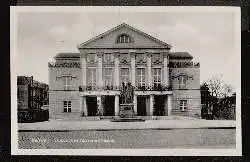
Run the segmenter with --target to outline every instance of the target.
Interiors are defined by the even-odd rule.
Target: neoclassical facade
[[[170,52],[172,46],[124,23],[88,41],[77,46],[79,53],[60,53],[55,56],[55,62],[49,64],[49,102],[50,118],[58,119],[86,117],[89,116],[96,116],[97,112],[105,117],[115,116],[119,116],[119,108],[121,89],[122,84],[131,83],[134,88],[134,111],[137,116],[168,116],[173,115],[190,116],[199,118],[201,112],[200,89],[200,65],[192,61],[193,57],[188,52]]]

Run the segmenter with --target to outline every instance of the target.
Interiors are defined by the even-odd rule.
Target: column
[[[120,77],[120,73],[119,75],[120,70],[119,65],[119,53],[117,52],[114,53],[115,61],[115,65],[114,74],[114,78],[115,84],[114,85],[118,87],[119,87],[120,83],[119,84]]]
[[[152,86],[152,73],[151,60],[152,52],[147,52],[147,78],[148,86]]]
[[[86,72],[87,74],[87,68],[86,59],[87,55],[85,53],[80,55],[82,56],[81,59],[81,64],[82,78],[82,86],[86,86],[87,85],[87,81],[86,78],[87,80],[86,74],[87,76]]]
[[[97,52],[98,66],[98,73],[97,82],[97,86],[101,88],[102,87],[103,87],[102,72],[103,67],[102,66],[102,58],[103,54],[104,53],[100,52],[98,54]]]
[[[131,82],[132,86],[135,86],[135,69],[136,71],[135,66],[135,51],[130,51],[129,54],[130,52],[131,62]]]
[[[168,108],[168,116],[172,115],[171,114],[172,106],[172,97],[173,99],[172,95],[168,95],[167,100],[168,104],[167,102]]]
[[[134,101],[133,99],[134,108],[134,112],[136,116],[137,114],[137,95],[134,95]]]
[[[86,100],[86,96],[80,96],[80,108],[82,110],[80,110],[82,114],[83,112],[84,116],[88,116],[87,104]]]
[[[164,66],[163,71],[163,82],[164,86],[168,86],[169,84],[169,66],[168,68],[169,61],[168,56],[168,52],[164,52],[163,55],[163,68]]]
[[[119,95],[115,95],[115,116],[119,116]]]
[[[154,95],[150,95],[150,114],[148,115],[153,116],[154,106]]]
[[[103,108],[101,96],[97,96],[97,108],[101,116],[103,116]]]
[[[84,116],[88,116],[88,111],[87,107],[86,96],[81,97],[83,98],[83,108]]]

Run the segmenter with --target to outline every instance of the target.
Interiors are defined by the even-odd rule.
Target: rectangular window
[[[179,88],[182,89],[186,88],[186,76],[182,75],[184,76],[180,76],[179,79]]]
[[[153,81],[154,85],[158,86],[161,85],[162,79],[162,77],[161,68],[154,68],[153,71]]]
[[[121,84],[123,81],[126,85],[129,81],[130,82],[129,72],[129,68],[121,68]]]
[[[187,100],[180,100],[180,111],[186,111],[187,107]]]
[[[113,69],[111,68],[104,68],[104,85],[107,86],[112,86],[113,84],[113,74],[112,76],[113,72]]]
[[[72,109],[71,105],[71,101],[63,101],[64,105],[64,112],[71,112],[71,107]]]
[[[137,68],[136,77],[137,75],[137,85],[140,86],[145,86],[146,84],[145,72],[145,68]]]
[[[95,87],[96,85],[96,68],[88,68],[87,71],[87,77],[88,75],[87,80],[87,85],[90,86]]]

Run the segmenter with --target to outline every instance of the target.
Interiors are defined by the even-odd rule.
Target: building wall
[[[18,97],[17,95],[18,99],[18,109],[26,109],[28,108],[29,96],[28,89],[28,85],[18,85]]]
[[[59,119],[81,117],[80,102],[79,88],[81,81],[81,70],[80,68],[72,67],[57,67],[49,66],[49,115],[51,119]],[[72,85],[68,88],[69,89],[65,91],[64,86],[64,78],[60,76],[64,76],[65,75],[71,76],[73,77],[69,84]],[[71,113],[63,112],[64,105],[63,104],[64,101],[71,101]],[[57,60],[57,62],[76,62],[76,60]]]
[[[74,118],[72,119],[77,118],[81,116],[80,101],[79,91],[49,91],[49,115],[50,119],[57,119]],[[64,109],[63,101],[71,101],[72,108],[71,109],[71,113],[64,112],[63,107]]]
[[[196,67],[192,67],[188,68],[171,68],[171,78],[170,78],[173,90],[173,103],[172,114],[175,115],[182,115],[187,116],[200,117],[201,113],[201,109],[200,86],[200,68]],[[178,77],[181,73],[183,76],[183,74],[188,76],[188,78],[186,81],[186,87],[185,89],[181,89],[180,90]],[[187,111],[183,112],[181,112],[180,107],[180,100],[187,100]]]
[[[19,76],[18,75],[17,81],[17,85],[18,91],[17,89],[18,94],[17,95],[18,105],[18,109],[29,109],[33,108],[34,110],[35,108],[37,109],[41,108],[42,105],[47,104],[48,104],[48,85],[44,83],[43,83],[33,80],[33,77]]]

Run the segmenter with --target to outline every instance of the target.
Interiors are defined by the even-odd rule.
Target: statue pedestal
[[[130,104],[120,104],[120,106],[119,117],[112,120],[112,122],[131,122],[146,121],[143,119],[135,116],[134,108],[134,104],[132,103]]]
[[[130,104],[120,104],[120,108],[119,115],[121,118],[133,118],[135,116],[134,109],[134,104],[132,103]]]

